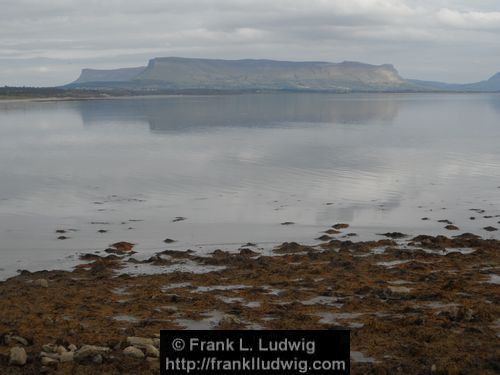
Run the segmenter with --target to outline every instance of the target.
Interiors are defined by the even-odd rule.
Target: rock
[[[148,356],[158,358],[160,354],[158,349],[154,346],[152,345],[148,345],[145,347],[146,355]]]
[[[95,355],[92,359],[92,362],[97,364],[101,364],[103,362],[103,358],[101,354],[99,354]]]
[[[50,358],[51,357],[42,357],[41,362],[42,365],[44,366],[57,367],[57,366],[59,362],[58,360]]]
[[[123,351],[124,354],[131,357],[141,359],[145,357],[144,353],[141,350],[134,346],[127,346]]]
[[[400,232],[386,232],[388,233],[383,233],[379,235],[387,237],[394,239],[399,239],[404,238],[409,236],[405,234]]]
[[[111,245],[109,246],[117,251],[120,252],[128,252],[132,250],[135,245],[131,243],[123,241],[115,243]]]
[[[14,341],[25,346],[28,346],[28,340],[22,337],[15,335],[9,336],[11,335],[6,335],[4,338],[5,343],[8,344],[13,341]]]
[[[57,353],[60,354],[67,352],[67,349],[63,346],[61,345],[57,347]]]
[[[447,226],[446,224],[445,229],[450,230],[458,230],[460,229],[456,226],[451,224],[448,225]]]
[[[453,306],[446,310],[439,313],[438,312],[438,316],[444,316],[453,321],[458,321],[456,322],[465,321],[471,321],[474,319],[474,315],[472,310],[463,306]]]
[[[64,236],[60,236],[56,238],[59,240],[65,240],[69,238],[70,237]]]
[[[292,225],[296,223],[289,221],[285,221],[287,222],[282,222],[281,225]]]
[[[186,220],[186,218],[184,217],[180,217],[180,216],[175,218],[171,221],[173,222],[177,222]]]
[[[431,367],[431,373],[436,373],[437,371],[437,367],[434,363]]]
[[[68,351],[70,352],[65,352],[60,354],[60,358],[59,358],[61,363],[70,362],[72,362],[74,358],[74,352],[72,351]]]
[[[70,344],[68,347],[68,349],[72,352],[73,352],[77,350],[77,348],[74,344]]]
[[[46,344],[42,345],[42,351],[48,353],[56,353],[57,351],[57,346],[52,344]]]
[[[332,228],[335,229],[344,229],[349,227],[349,224],[341,223],[340,223],[333,225]]]
[[[229,314],[225,314],[220,320],[218,324],[219,326],[234,325],[238,325],[242,324],[242,321],[237,317],[233,315]]]
[[[316,240],[324,241],[328,241],[332,239],[333,238],[329,236],[325,234],[326,235],[319,236],[321,237],[316,238]]]
[[[260,254],[250,249],[246,248],[241,248],[239,254],[243,256],[247,256],[249,257],[258,255]]]
[[[158,348],[160,347],[160,338],[155,338],[153,339],[154,345],[157,349]]]
[[[127,337],[127,342],[130,346],[141,347],[139,348],[144,348],[149,345],[154,346],[154,344],[153,340],[149,338],[145,338],[141,337],[129,336],[131,337]]]
[[[445,223],[450,225],[454,224],[449,220],[445,219],[441,219],[443,220],[438,220],[438,222],[443,223]]]
[[[59,361],[58,360],[60,359],[60,355],[56,353],[44,352],[43,350],[40,354],[41,357],[45,357]]]
[[[25,349],[17,346],[10,349],[9,364],[12,365],[23,366],[26,364],[27,360],[27,355]]]
[[[46,288],[48,288],[49,285],[47,280],[45,279],[38,279],[33,282],[34,285]]]
[[[109,352],[111,350],[107,347],[105,347],[90,345],[84,345],[74,353],[74,360],[77,361],[82,361],[87,359],[92,358],[98,354]]]
[[[337,234],[341,233],[340,231],[333,229],[329,229],[324,232],[324,233],[332,235],[333,234]]]
[[[499,230],[497,228],[490,226],[486,226],[488,227],[484,227],[483,229],[489,232],[495,231]]]
[[[389,290],[393,293],[410,293],[411,291],[411,289],[407,287],[401,286],[388,286]]]
[[[163,241],[163,242],[168,244],[171,243],[175,242],[175,240],[168,238]]]

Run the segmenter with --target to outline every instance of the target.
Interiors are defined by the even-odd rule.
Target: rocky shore
[[[326,230],[317,246],[284,243],[275,248],[273,256],[262,255],[258,246],[250,243],[232,253],[218,250],[204,257],[189,251],[165,250],[146,260],[134,258],[134,245],[126,242],[115,243],[103,253],[82,254],[82,264],[71,272],[63,271],[22,272],[17,276],[0,283],[0,374],[157,374],[159,370],[159,333],[161,329],[331,329],[343,327],[351,330],[352,374],[498,374],[500,370],[500,241],[465,233],[452,237],[423,235],[412,238],[396,232],[384,233],[379,241],[353,242],[347,238],[335,239],[330,236],[347,229],[346,225],[337,224]]]

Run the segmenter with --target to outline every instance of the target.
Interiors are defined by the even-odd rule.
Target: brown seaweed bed
[[[500,241],[467,234],[452,237],[423,235],[410,239],[396,233],[386,233],[391,239],[363,242],[322,238],[327,241],[313,247],[292,243],[284,243],[274,249],[275,256],[263,256],[252,243],[234,253],[217,250],[208,256],[198,256],[194,252],[166,250],[143,262],[134,258],[131,243],[116,243],[104,253],[82,255],[84,262],[71,272],[61,271],[22,272],[17,276],[0,283],[0,374],[54,373],[61,374],[156,374],[160,370],[156,352],[138,344],[144,355],[130,349],[134,337],[142,337],[155,343],[161,329],[327,329],[343,327],[351,330],[351,372],[355,374],[500,374]],[[10,364],[13,347],[22,347],[28,354],[24,365]],[[123,271],[142,267],[171,271],[133,275]],[[98,345],[103,350],[84,356],[84,345]],[[71,351],[70,359],[62,360],[61,353]]]

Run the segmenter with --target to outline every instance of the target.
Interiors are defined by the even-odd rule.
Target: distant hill
[[[373,65],[356,62],[331,63],[327,62],[297,62],[266,60],[226,60],[167,57],[151,59],[146,68],[131,68],[111,70],[100,70],[84,69],[77,80],[66,86],[73,88],[92,88],[158,89],[188,90],[197,89],[230,90],[303,90],[344,92],[357,91],[410,91],[414,89],[414,85],[401,78],[393,65]]]
[[[430,81],[403,79],[391,64],[377,65],[346,61],[341,63],[321,62],[299,62],[249,59],[237,60],[204,59],[173,57],[152,58],[146,67],[124,68],[107,70],[83,69],[79,79],[63,87],[68,88],[103,90],[121,90],[149,92],[155,91],[210,90],[218,91],[233,90],[239,91],[256,90],[284,90],[307,91],[350,92],[430,92],[436,91],[469,92],[493,92],[500,91],[500,72],[485,81],[467,84],[454,84]]]
[[[455,84],[431,81],[413,80],[408,80],[408,81],[421,88],[425,90],[445,91],[464,92],[500,92],[500,71],[487,80],[474,83],[464,84]]]

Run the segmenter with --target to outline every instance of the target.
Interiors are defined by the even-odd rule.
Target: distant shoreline
[[[261,94],[321,94],[355,95],[364,94],[500,94],[500,91],[448,91],[444,90],[440,91],[351,91],[347,92],[316,90],[211,90],[202,89],[182,90],[165,90],[154,92],[128,92],[116,91],[112,92],[96,91],[67,90],[63,89],[55,95],[45,95],[36,91],[44,91],[46,88],[40,88],[29,89],[25,93],[5,94],[3,88],[0,88],[0,102],[17,102],[34,101],[39,102],[99,100],[119,99],[130,98],[144,98],[170,96],[201,96],[224,95]]]

